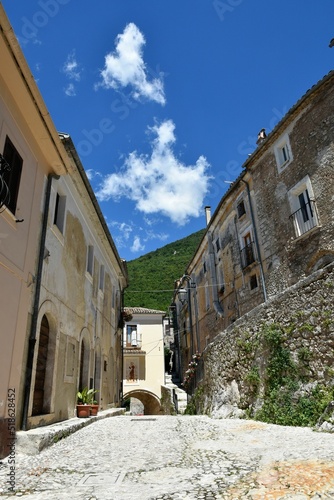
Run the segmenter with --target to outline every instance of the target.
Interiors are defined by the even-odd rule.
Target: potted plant
[[[87,392],[89,392],[89,396],[90,402],[89,401],[90,407],[90,415],[92,416],[96,416],[98,412],[99,406],[98,402],[95,400],[94,399],[94,394],[98,392],[98,390],[92,389],[91,389]]]
[[[99,408],[99,405],[96,400],[92,400],[92,403],[90,405],[90,415],[92,416],[96,416],[98,412]]]
[[[96,391],[97,390],[85,388],[80,391],[78,391],[77,396],[77,416],[80,418],[85,418],[90,416],[91,412],[91,405],[93,401],[93,396]]]

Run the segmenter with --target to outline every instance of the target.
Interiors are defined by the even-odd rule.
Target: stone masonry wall
[[[264,328],[276,324],[282,333],[283,347],[291,356],[300,376],[299,391],[306,395],[318,384],[327,387],[334,386],[334,265],[332,264],[307,277],[266,303],[259,306],[241,318],[216,337],[203,353],[205,370],[200,411],[218,418],[237,417],[261,408],[268,374],[268,365],[269,351],[262,333]]]

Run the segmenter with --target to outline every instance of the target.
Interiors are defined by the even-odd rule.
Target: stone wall
[[[269,342],[275,339],[271,333],[279,332],[279,350],[288,359],[285,371],[293,370],[294,377],[297,382],[299,394],[307,395],[312,392],[317,385],[330,389],[334,384],[334,265],[332,264],[307,277],[266,303],[259,306],[241,318],[216,337],[203,353],[205,370],[203,381],[204,396],[197,411],[207,413],[216,418],[237,417],[246,414],[252,416],[261,408],[270,376],[269,366],[272,353]],[[280,373],[283,382],[287,373]]]

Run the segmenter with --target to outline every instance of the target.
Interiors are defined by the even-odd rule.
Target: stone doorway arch
[[[141,390],[133,390],[123,395],[123,402],[131,398],[135,398],[139,400],[143,404],[144,408],[144,415],[156,415],[161,414],[161,409],[160,398],[153,393],[149,391]]]

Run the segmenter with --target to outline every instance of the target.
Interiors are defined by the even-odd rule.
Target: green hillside
[[[167,311],[173,295],[174,281],[183,275],[186,267],[190,261],[206,229],[203,229],[184,238],[176,241],[127,263],[129,279],[129,285],[124,294],[124,305],[129,307],[132,306],[143,307]]]

